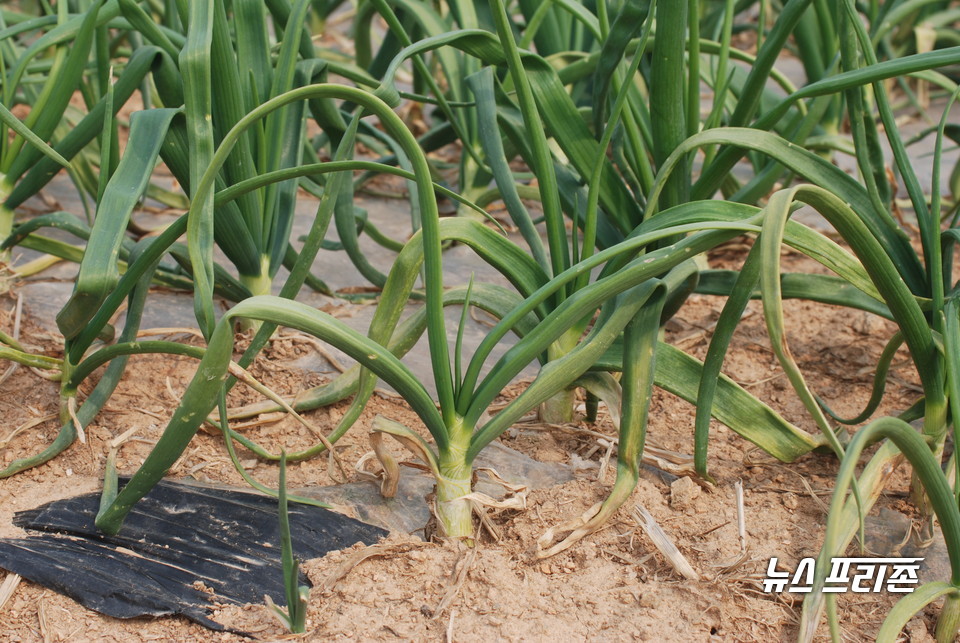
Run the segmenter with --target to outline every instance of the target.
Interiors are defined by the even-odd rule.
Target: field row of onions
[[[783,463],[814,451],[841,461],[820,561],[843,554],[881,490],[890,464],[904,455],[914,470],[913,496],[929,530],[940,529],[953,562],[951,581],[926,584],[896,604],[879,635],[893,641],[914,613],[945,596],[936,638],[952,642],[960,623],[960,472],[948,447],[960,408],[960,297],[953,253],[960,238],[960,169],[940,162],[960,136],[953,108],[960,68],[960,7],[946,0],[509,0],[424,2],[413,0],[222,0],[20,0],[0,8],[0,236],[7,261],[16,247],[40,252],[40,259],[6,269],[5,289],[57,259],[80,263],[72,295],[56,319],[64,344],[58,357],[30,353],[12,337],[0,334],[0,356],[59,376],[62,427],[56,439],[0,471],[8,477],[56,457],[75,442],[109,401],[131,355],[162,352],[197,358],[196,373],[149,458],[121,489],[114,463],[107,462],[98,528],[116,534],[131,509],[181,456],[204,421],[264,459],[280,463],[322,456],[354,424],[380,382],[401,394],[432,438],[383,416],[375,422],[376,442],[393,437],[426,465],[436,481],[434,512],[444,537],[474,538],[473,461],[484,448],[532,410],[548,423],[571,421],[578,388],[586,391],[588,414],[602,400],[618,418],[617,479],[607,500],[538,544],[544,557],[568,548],[604,525],[636,487],[654,386],[696,403],[695,469],[707,483],[711,417]],[[897,324],[878,364],[871,402],[856,417],[840,417],[810,389],[788,346],[782,301],[791,298],[849,307]],[[819,431],[798,428],[720,371],[747,303],[758,298],[779,365]],[[350,399],[338,424],[314,448],[274,454],[232,429],[226,394],[238,382],[258,389],[291,414]],[[307,333],[354,358],[356,365],[292,403],[273,393],[246,370],[280,326]],[[337,296],[324,282],[322,252],[343,252],[379,297],[366,334],[296,299],[305,288]],[[136,339],[154,285],[191,291],[204,346]],[[723,296],[725,302],[703,362],[662,340],[661,329],[694,293]],[[369,221],[355,199],[383,174],[405,182],[409,205],[408,235],[392,239]],[[922,387],[915,404],[895,416],[874,418],[894,354],[907,346]],[[444,250],[455,243],[467,247],[506,280],[448,288]],[[19,217],[18,208],[64,172],[76,187],[78,210]],[[824,611],[836,625],[835,595],[821,592],[829,566],[823,563],[803,607],[800,638],[811,640]],[[740,271],[710,269],[705,253],[743,235],[755,240]],[[142,235],[130,219],[146,198],[183,213],[156,234]],[[474,351],[464,346],[464,323],[472,307],[496,318]],[[425,332],[432,369],[428,383],[404,364],[404,356]],[[780,257],[785,245],[823,265],[825,274],[783,272]],[[304,627],[295,560],[287,555],[289,625]],[[295,205],[305,192],[320,203],[304,239],[292,234]],[[487,410],[508,384],[530,366],[538,373],[525,389],[494,415]],[[910,146],[924,140],[934,149],[932,179],[917,176]],[[905,140],[896,119],[903,112],[922,113],[930,126]],[[791,218],[800,207],[817,211],[830,231]],[[395,259],[386,273],[369,257],[369,242]],[[503,209],[518,234],[509,238],[487,209]],[[234,362],[237,326],[254,337]],[[838,169],[838,156],[856,160],[855,174]],[[496,360],[493,351],[510,334],[516,342]],[[77,390],[90,377],[97,383],[84,398]],[[783,62],[799,61],[800,73],[785,74]],[[459,325],[444,316],[448,306],[461,312]],[[161,162],[176,181],[156,179]],[[141,106],[127,118],[117,115],[132,102]],[[881,441],[864,465],[860,454]]]

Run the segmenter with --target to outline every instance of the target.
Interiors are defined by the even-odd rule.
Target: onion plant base
[[[576,390],[571,388],[562,390],[555,394],[541,404],[539,410],[539,417],[542,422],[549,424],[563,424],[573,422],[574,418],[574,406],[576,399]]]
[[[437,478],[435,490],[435,515],[442,535],[449,538],[458,539],[473,539],[475,531],[473,521],[473,503],[467,498],[472,490],[472,480],[468,469],[467,477],[458,479],[441,476]]]
[[[955,592],[947,596],[941,611],[935,630],[935,637],[938,643],[948,643],[956,640],[958,633],[960,633],[960,594]]]
[[[270,267],[269,262],[269,257],[263,257],[261,261],[261,271],[259,275],[240,275],[240,281],[250,292],[254,296],[271,294],[272,284],[273,280],[269,272]],[[244,318],[239,321],[238,325],[241,332],[245,332],[251,329],[255,334],[264,323],[257,320]]]

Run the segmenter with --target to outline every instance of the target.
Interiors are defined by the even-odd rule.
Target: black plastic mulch
[[[22,538],[0,540],[0,567],[70,597],[86,607],[117,618],[179,614],[210,629],[223,630],[223,626],[209,618],[216,604],[262,603],[266,593],[278,604],[286,604],[283,584],[277,500],[252,493],[163,481],[134,507],[118,536],[106,536],[95,529],[94,520],[101,499],[98,492],[55,502],[15,514],[14,525],[43,533]],[[360,542],[371,545],[388,532],[326,509],[291,503],[289,510],[291,531],[296,557],[309,560]],[[300,584],[310,584],[304,575]]]

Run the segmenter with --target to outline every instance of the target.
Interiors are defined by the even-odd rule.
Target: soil
[[[576,465],[574,481],[528,493],[526,510],[505,510],[490,516],[500,539],[482,533],[473,549],[459,543],[421,541],[422,533],[394,535],[370,549],[357,546],[304,564],[312,583],[305,640],[548,640],[770,641],[795,639],[802,595],[763,593],[761,582],[772,555],[786,568],[818,552],[837,462],[828,454],[810,454],[789,465],[777,462],[716,421],[711,428],[710,467],[717,484],[710,490],[646,467],[636,491],[607,527],[554,557],[539,561],[533,554],[537,538],[549,528],[574,518],[605,497],[613,482],[615,466],[603,466],[610,453],[592,432],[617,437],[608,415],[602,411],[597,422],[559,428],[520,423],[503,437],[504,444],[539,460]],[[118,462],[121,473],[132,473],[152,448],[196,365],[187,358],[147,356],[132,359],[126,376],[113,398],[86,432],[87,444],[77,443],[53,461],[0,482],[0,537],[23,535],[11,523],[13,512],[99,488],[110,440],[133,428],[136,437],[122,448]],[[856,415],[869,398],[873,366],[894,329],[888,322],[862,313],[792,300],[785,304],[791,349],[814,389],[841,415]],[[235,634],[215,633],[177,617],[123,621],[100,615],[25,580],[0,609],[0,641],[127,641],[244,640]],[[753,303],[744,317],[723,370],[802,429],[816,431],[771,352],[759,304]],[[0,439],[31,420],[48,418],[17,436],[0,454],[2,464],[32,452],[55,436],[58,385],[21,366],[5,383],[0,406]],[[317,348],[295,336],[274,340],[252,371],[278,393],[293,394],[336,373],[301,372],[294,363]],[[679,453],[692,454],[694,408],[659,389],[652,402],[648,444]],[[201,431],[169,475],[242,486],[218,435]],[[723,300],[696,294],[666,328],[667,340],[702,359]],[[369,422],[379,413],[414,427],[417,419],[395,396],[375,395],[360,421],[337,446],[351,480],[360,479],[351,466],[369,450]],[[895,599],[887,594],[844,594],[840,600],[841,629],[846,640],[871,640]],[[262,605],[217,608],[212,618],[264,641],[291,638]],[[685,581],[653,546],[633,516],[635,505],[645,506],[702,578]],[[244,432],[274,452],[313,444],[309,432],[288,418],[247,428]],[[905,353],[897,357],[880,414],[905,409],[917,399],[917,377]],[[308,487],[336,484],[325,457],[290,466],[289,486]],[[900,467],[877,506],[912,515],[908,500],[909,470]],[[59,340],[29,319],[30,301],[21,335],[28,348],[56,356]],[[262,483],[276,485],[278,468],[241,451],[243,462]],[[910,641],[929,640],[936,611],[931,607],[907,626]],[[345,408],[344,403],[305,414],[315,426],[328,431]],[[713,266],[735,267],[743,257],[742,240],[711,255]],[[746,554],[741,555],[735,484],[744,483]],[[13,299],[3,299],[0,329],[11,331]],[[807,261],[785,254],[787,269],[817,270]],[[231,400],[233,406],[257,400],[256,393],[237,390]],[[182,333],[177,340],[199,341]]]

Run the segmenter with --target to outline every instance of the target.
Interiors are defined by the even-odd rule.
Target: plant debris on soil
[[[305,640],[711,640],[793,640],[802,594],[766,594],[761,581],[773,555],[784,569],[818,553],[837,464],[833,455],[814,453],[789,464],[777,463],[721,424],[713,422],[709,465],[717,483],[712,489],[645,468],[633,497],[604,529],[555,557],[539,561],[534,555],[536,539],[548,529],[576,517],[604,497],[614,478],[616,430],[602,410],[597,422],[554,427],[520,422],[503,436],[503,443],[537,460],[568,464],[576,470],[575,480],[527,493],[525,510],[505,510],[487,515],[499,538],[480,532],[474,549],[458,543],[424,543],[421,533],[395,533],[372,547],[360,544],[308,560],[303,568],[312,582]],[[119,471],[131,474],[149,453],[196,364],[177,356],[146,355],[132,359],[117,393],[87,431],[87,440],[46,464],[0,481],[0,537],[23,538],[26,534],[13,521],[14,513],[99,488],[111,440],[133,428],[135,435],[119,452]],[[855,415],[869,398],[872,369],[893,327],[881,318],[808,302],[785,301],[790,347],[814,390],[841,415]],[[22,581],[0,608],[0,641],[173,640],[245,640],[233,631],[214,634],[184,617],[117,619],[103,616],[34,583]],[[770,350],[759,303],[752,303],[738,329],[723,371],[800,427],[815,431]],[[5,443],[0,456],[6,463],[32,452],[56,434],[57,387],[22,367],[6,381],[0,440],[26,424],[48,417]],[[210,483],[243,485],[215,431],[198,435],[168,475]],[[694,407],[658,389],[652,403],[648,444],[678,453],[692,452]],[[327,375],[303,371],[292,364],[315,348],[292,340],[273,342],[251,371],[278,393],[293,394]],[[723,299],[695,294],[666,329],[666,340],[702,359]],[[839,600],[842,633],[849,640],[870,640],[898,595],[845,593]],[[377,413],[418,428],[416,418],[400,399],[384,394],[373,398],[361,419],[336,446],[340,460],[350,466],[368,452],[369,423]],[[245,605],[214,603],[208,617],[227,628],[269,641],[286,635],[259,600]],[[311,434],[292,420],[264,416],[243,432],[274,452],[311,445]],[[699,580],[684,580],[655,548],[634,517],[637,504],[646,509],[697,572]],[[880,415],[906,408],[916,400],[916,376],[905,353],[895,361]],[[299,490],[340,483],[341,475],[323,457],[289,466],[288,485]],[[911,519],[908,468],[899,467],[874,511]],[[277,485],[278,467],[240,451],[244,467],[263,484]],[[906,631],[912,641],[930,640],[935,606],[910,622]],[[320,429],[333,426],[344,409],[342,403],[306,414]],[[32,348],[58,345],[28,320],[21,337]],[[711,255],[713,267],[736,268],[744,253],[736,247]],[[736,484],[743,484],[745,541],[739,537]],[[817,270],[813,263],[791,254],[782,259],[789,270]],[[256,400],[250,392],[234,390],[232,406]],[[302,557],[306,546],[295,538],[294,547]],[[346,467],[354,482],[365,478]],[[522,383],[503,394],[516,395]]]

